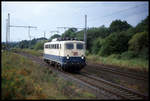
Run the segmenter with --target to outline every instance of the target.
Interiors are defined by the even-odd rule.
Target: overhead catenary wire
[[[140,5],[136,5],[136,6],[125,9],[117,11],[118,12],[113,12],[113,13],[102,16],[97,17],[100,18],[109,17],[115,15],[119,13],[122,13],[123,11],[132,10],[135,8],[139,7],[143,5],[144,5],[146,4],[142,4]],[[99,19],[96,18],[92,19],[88,19],[88,22],[90,22],[98,20]]]
[[[28,34],[31,41],[30,29],[31,28],[38,28],[34,26],[21,26],[11,25],[8,27],[19,27],[28,28]]]

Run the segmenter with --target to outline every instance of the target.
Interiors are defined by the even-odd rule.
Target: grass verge
[[[68,81],[65,81],[57,76],[58,75],[47,68],[43,67],[42,67],[34,62],[24,57],[17,54],[11,52],[3,51],[2,54],[2,99],[72,99],[76,98],[80,99],[84,98],[86,99],[91,98],[95,98],[95,96],[94,95],[87,92],[85,92],[81,89],[77,91],[75,90],[77,89],[73,84]],[[66,93],[66,89],[71,89],[72,93],[71,91],[70,94],[68,90]],[[69,95],[65,94],[68,92]]]
[[[88,55],[87,58],[88,61],[93,61],[91,62],[97,63],[111,65],[118,66],[124,69],[130,69],[138,71],[147,72],[149,71],[148,66],[149,68],[149,64],[148,60],[140,59],[141,58],[127,59],[118,59],[111,56],[107,57],[102,57],[95,55]]]

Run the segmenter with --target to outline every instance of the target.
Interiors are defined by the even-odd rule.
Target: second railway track
[[[148,81],[148,74],[147,76],[145,75],[136,74],[136,73],[127,72],[116,69],[111,68],[106,66],[98,65],[94,65],[96,69],[94,70],[99,71],[104,71],[113,73],[117,75],[128,77],[133,79],[140,80]],[[88,65],[89,67],[93,67],[93,65],[89,64]]]
[[[106,92],[117,97],[117,99],[132,99],[130,100],[137,99],[148,99],[148,95],[145,95],[131,89],[123,87],[123,86],[113,83],[110,82],[103,79],[97,77],[92,74],[90,74],[86,72],[82,72],[78,74],[75,75],[67,72],[63,72],[69,75],[70,76],[72,76],[90,85]]]
[[[84,79],[85,82],[90,83],[90,84],[99,88],[107,91],[113,94],[114,94],[119,97],[123,99],[148,99],[148,95],[144,95],[131,89],[123,87],[117,84],[113,83],[110,82],[100,78],[94,76],[88,73],[84,72],[83,72],[80,74],[86,77],[89,77],[87,78],[92,80],[89,82],[88,80]],[[82,79],[83,81],[83,78]]]

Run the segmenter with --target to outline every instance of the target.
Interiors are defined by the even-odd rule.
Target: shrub
[[[109,58],[113,58],[120,59],[121,58],[120,54],[113,54],[109,56]]]
[[[128,50],[128,42],[129,38],[126,34],[125,32],[122,32],[118,33],[114,33],[105,38],[105,39],[102,43],[101,49],[100,50],[99,55],[103,56],[107,56],[113,54],[118,54],[119,52],[119,54],[123,52]]]
[[[129,42],[129,50],[133,51],[139,54],[138,56],[141,58],[148,59],[149,47],[148,48],[149,44],[148,40],[149,42],[148,36],[148,32],[145,31],[145,32],[136,33],[129,41],[128,44]]]
[[[35,50],[38,50],[43,49],[44,43],[45,42],[37,42],[35,46],[34,47]]]
[[[89,51],[87,49],[85,52],[86,57],[87,56],[89,55]]]
[[[99,51],[101,47],[101,44],[103,40],[102,38],[98,38],[94,40],[93,43],[92,48],[92,52],[93,54],[97,54]]]
[[[149,54],[148,56],[149,52],[149,48],[148,47],[144,47],[146,48],[141,49],[140,54],[139,52],[138,57],[144,59],[148,60],[149,58]]]
[[[133,51],[127,51],[121,54],[121,56],[122,59],[130,59],[134,58],[138,56],[137,53],[136,53]]]
[[[136,52],[140,52],[142,48],[147,47],[148,47],[148,43],[149,45],[148,40],[148,32],[139,32],[141,33],[137,33],[129,40],[128,44],[129,42],[129,50],[132,50]]]

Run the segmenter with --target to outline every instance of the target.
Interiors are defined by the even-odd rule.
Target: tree
[[[76,32],[76,37],[78,40],[82,40],[83,42],[84,38],[84,30],[83,30]]]
[[[149,49],[149,44],[148,40],[149,42],[148,36],[148,32],[144,31],[145,32],[140,32],[135,34],[129,41],[128,44],[129,42],[129,50],[133,51],[139,55],[139,57],[145,58],[148,59]]]
[[[148,41],[148,32],[140,32],[138,33],[137,33],[130,39],[128,43],[129,43],[129,50],[134,50],[135,52],[139,52],[142,48],[147,47],[147,49],[149,44]]]
[[[89,50],[90,53],[92,52],[93,49],[92,49],[92,46],[93,46],[93,41],[92,40],[96,40],[97,38],[104,38],[107,37],[110,34],[109,29],[105,27],[103,24],[103,25],[97,28],[94,27],[87,30],[87,49]],[[83,32],[83,35],[84,35],[84,32]],[[93,39],[91,40],[91,39]],[[83,37],[84,37],[84,36]]]
[[[149,16],[148,16],[138,24],[137,25],[135,28],[135,33],[146,31],[148,32],[149,30]]]
[[[63,39],[65,37],[73,38],[76,37],[77,28],[70,28],[62,34]]]
[[[94,54],[98,54],[99,50],[100,51],[102,44],[102,43],[104,39],[100,38],[98,38],[93,41],[92,50],[93,55]]]
[[[107,37],[110,33],[109,29],[107,28],[103,25],[99,27],[98,27],[97,31],[98,29],[97,34],[99,34],[95,37],[99,37],[103,38]]]
[[[133,27],[125,21],[117,20],[116,20],[111,23],[109,28],[111,33],[114,32],[116,32],[125,31],[131,27]]]
[[[62,36],[58,34],[54,34],[54,35],[50,37],[49,41],[52,41],[52,39],[61,37]]]
[[[35,50],[43,50],[44,46],[44,43],[47,41],[40,41],[36,43],[34,47]]]
[[[19,44],[19,48],[23,49],[24,48],[29,48],[29,41],[25,40],[21,41]]]
[[[107,56],[113,54],[118,54],[119,52],[119,54],[123,52],[128,50],[128,44],[129,38],[126,34],[126,32],[122,31],[124,32],[116,33],[118,34],[114,33],[111,34],[107,37],[106,37],[102,43],[102,44],[99,54],[102,56]]]

